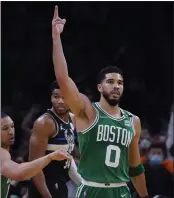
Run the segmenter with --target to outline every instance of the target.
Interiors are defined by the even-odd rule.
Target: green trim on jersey
[[[7,195],[9,188],[10,184],[10,180],[4,176],[2,174],[1,176],[1,198],[6,198],[7,196]]]
[[[93,103],[93,107],[95,108],[96,112],[96,118],[94,122],[87,129],[82,132],[78,132],[79,148],[81,155],[78,171],[85,180],[96,182],[107,183],[111,183],[128,182],[129,180],[128,169],[129,171],[128,158],[129,146],[131,142],[135,135],[133,120],[133,114],[120,108],[122,114],[122,118],[116,118],[109,114],[100,107],[99,103]]]
[[[95,104],[98,108],[99,109],[107,116],[112,119],[119,121],[124,119],[125,118],[124,111],[120,108],[121,113],[123,114],[122,117],[118,118],[115,117],[109,114],[103,109],[102,108],[99,103],[95,103]]]
[[[99,119],[99,113],[97,109],[96,110],[95,106],[93,106],[96,112],[96,117],[94,121],[89,127],[82,131],[80,132],[83,134],[84,134],[89,131],[95,126]]]

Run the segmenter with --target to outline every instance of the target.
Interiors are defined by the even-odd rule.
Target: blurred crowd
[[[173,127],[173,105],[172,107],[170,116],[168,122],[164,122],[165,127],[164,125],[159,132],[154,134],[149,130],[152,127],[148,127],[148,123],[142,123],[142,131],[141,138],[139,144],[140,152],[143,165],[144,163],[147,186],[150,197],[153,197],[157,195],[163,195],[168,197],[173,198],[174,185],[173,181],[174,169],[174,163],[173,159],[174,155],[174,150]],[[16,125],[16,141],[13,147],[12,152],[13,159],[17,162],[23,162],[28,160],[28,146],[33,124],[36,119],[45,111],[46,107],[41,104],[33,104],[29,109],[17,110],[15,106],[11,107],[8,106],[3,108],[14,120]],[[28,194],[27,187],[29,181],[24,181],[20,182],[12,181],[10,189],[9,198],[28,198]],[[89,100],[93,101],[93,96],[92,92],[88,87],[82,91],[91,99]],[[71,196],[71,192],[76,190],[74,185],[70,184],[69,193],[69,198],[75,198]],[[136,198],[138,196],[135,191],[133,187],[130,182],[129,186],[132,192],[132,196]]]

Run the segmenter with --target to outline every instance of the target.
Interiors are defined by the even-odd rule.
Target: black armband
[[[139,175],[143,173],[145,170],[143,164],[140,164],[136,167],[129,167],[129,175],[130,177],[134,177]],[[144,198],[146,198],[145,196]]]

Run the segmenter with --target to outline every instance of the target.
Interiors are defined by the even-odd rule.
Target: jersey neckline
[[[67,122],[63,120],[55,113],[50,109],[51,112],[59,119],[64,123],[67,124],[69,124],[69,120],[68,118],[68,122]]]
[[[100,106],[99,102],[97,102],[95,103],[100,110],[106,115],[110,118],[115,120],[120,121],[124,119],[125,117],[125,113],[124,115],[123,109],[122,109],[119,107],[120,110],[123,115],[119,118],[117,118],[113,116],[108,113]]]

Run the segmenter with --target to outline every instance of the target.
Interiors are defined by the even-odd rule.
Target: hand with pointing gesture
[[[55,39],[62,33],[64,26],[66,22],[66,21],[65,19],[61,19],[58,14],[58,6],[55,6],[54,15],[52,22],[52,38]]]

